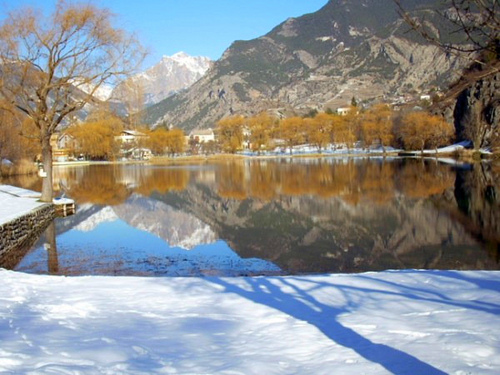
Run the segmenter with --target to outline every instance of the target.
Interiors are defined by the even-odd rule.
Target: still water
[[[136,275],[181,276],[217,275],[231,276],[337,272],[357,272],[390,269],[499,269],[500,209],[500,166],[494,164],[458,165],[432,159],[319,159],[237,160],[192,166],[100,165],[55,168],[55,185],[60,193],[77,201],[77,215],[55,221],[32,248],[21,252],[5,266],[24,272],[72,275]],[[30,183],[16,181],[30,189]]]

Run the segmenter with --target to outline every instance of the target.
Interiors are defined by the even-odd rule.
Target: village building
[[[210,141],[215,141],[215,134],[212,128],[207,128],[209,129],[197,129],[190,132],[189,137],[190,140],[194,140],[200,143],[206,143]]]
[[[347,115],[351,109],[351,107],[340,107],[342,108],[337,108],[337,114],[343,116]]]
[[[120,135],[115,137],[116,140],[121,141],[122,144],[133,144],[146,139],[148,138],[148,135],[136,130],[123,130]]]
[[[77,146],[77,140],[71,135],[67,133],[54,133],[51,137],[50,142],[52,149],[53,161],[60,162],[68,161],[72,155]]]
[[[120,135],[115,137],[115,140],[121,142],[121,157],[126,159],[143,160],[149,160],[152,156],[152,152],[147,148],[143,147],[144,142],[150,137],[146,134],[136,130],[123,130]]]

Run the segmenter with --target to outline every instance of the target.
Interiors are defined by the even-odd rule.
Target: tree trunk
[[[45,173],[45,177],[43,177],[41,201],[46,202],[52,202],[53,198],[53,185],[52,162],[52,149],[50,143],[50,133],[46,132],[41,138],[42,146],[42,157],[43,169]]]

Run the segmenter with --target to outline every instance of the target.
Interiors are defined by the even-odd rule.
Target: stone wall
[[[47,204],[35,209],[28,214],[24,215],[9,222],[0,225],[0,258],[3,258],[10,250],[24,247],[36,241],[50,223],[56,216],[54,204]]]

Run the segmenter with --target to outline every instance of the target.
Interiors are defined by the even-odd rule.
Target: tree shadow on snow
[[[319,301],[311,295],[311,291],[323,288],[331,288],[341,292],[346,285],[336,285],[315,280],[292,277],[285,278],[245,278],[246,285],[241,287],[230,282],[230,279],[208,278],[206,279],[225,288],[224,292],[238,295],[252,301],[272,308],[315,326],[327,337],[337,344],[352,350],[367,360],[380,365],[393,374],[422,374],[433,375],[446,373],[424,362],[409,354],[387,345],[373,342],[351,329],[341,324],[337,319],[341,314],[348,313],[353,306],[348,303],[341,307],[335,307],[329,306]],[[302,283],[310,283],[311,288],[302,289],[293,284],[293,280],[298,280]],[[352,287],[348,287],[365,293],[367,289]],[[284,289],[292,290],[292,292],[283,292]],[[379,289],[372,292],[381,292]]]
[[[434,290],[412,286],[399,284],[393,281],[371,277],[367,274],[362,275],[358,275],[359,278],[381,284],[396,288],[399,291],[381,290],[376,291],[380,294],[405,296],[406,298],[418,301],[423,301],[443,305],[479,311],[491,314],[497,316],[500,312],[500,305],[475,299],[471,299],[458,301]],[[461,272],[449,271],[425,271],[430,278],[432,278],[434,283],[441,283],[442,285],[452,279],[452,283],[457,285],[457,283],[472,284],[476,285],[479,289],[496,291],[500,293],[500,282],[497,280],[493,280],[486,278],[481,278]],[[404,271],[396,271],[399,273],[408,273]],[[410,273],[416,272],[414,271],[407,271]]]

